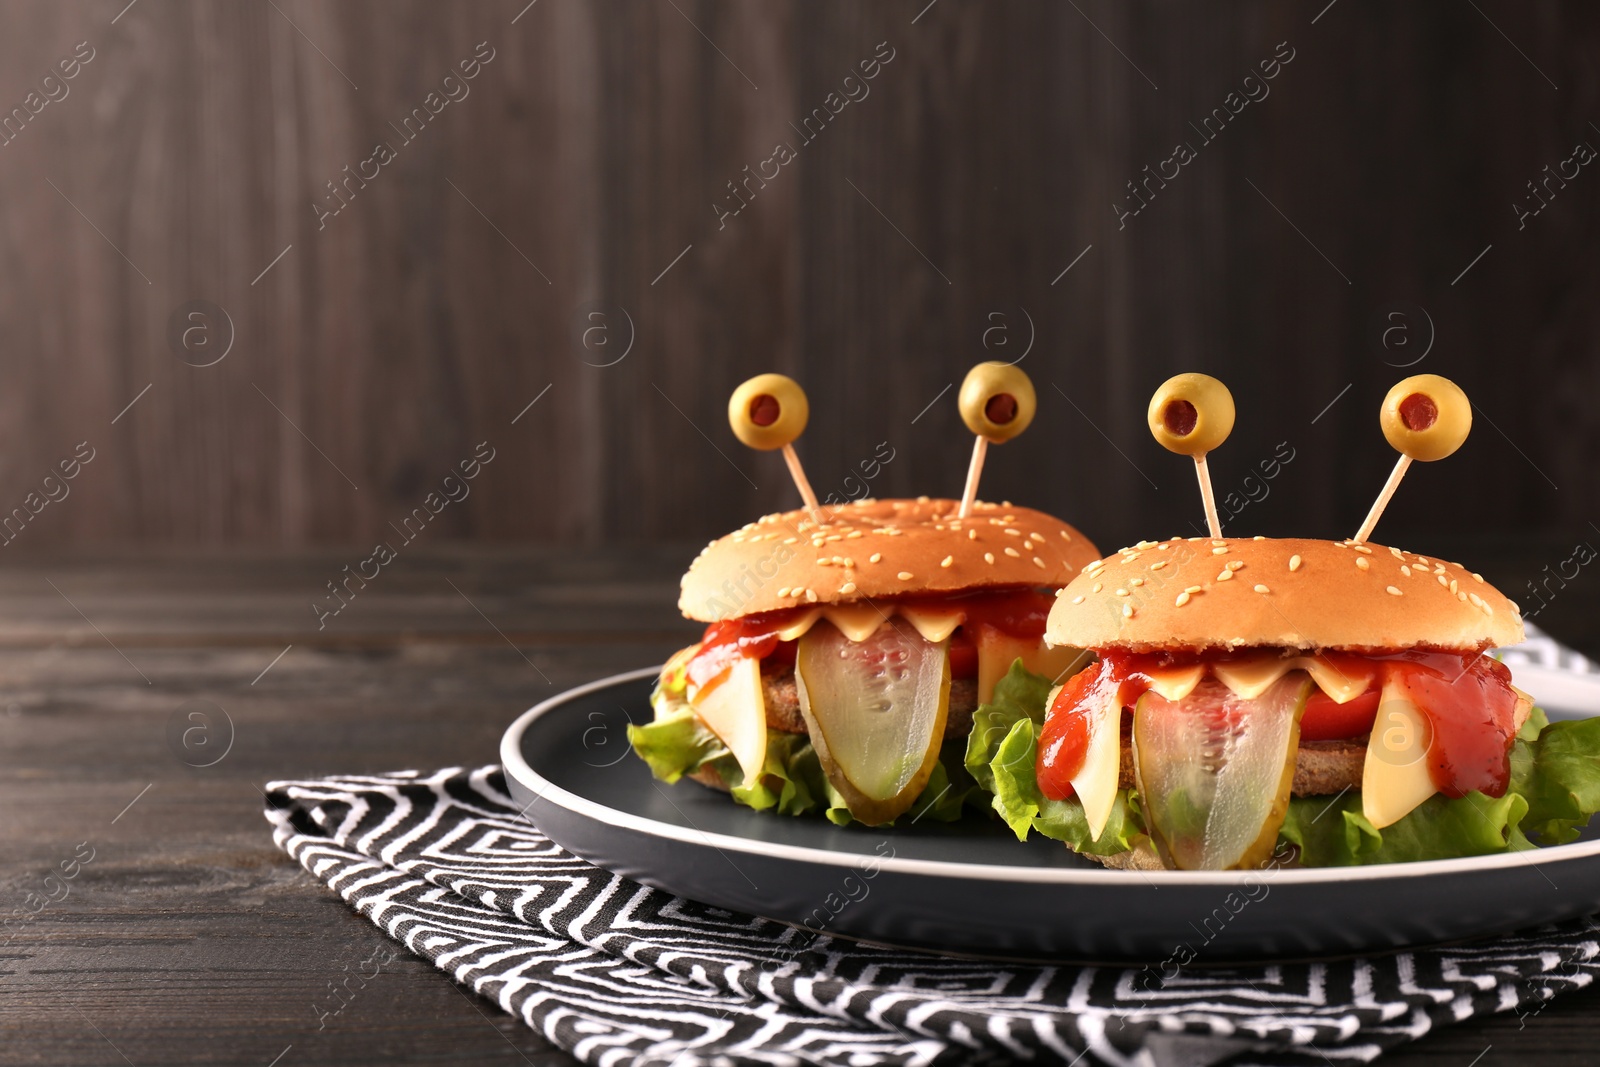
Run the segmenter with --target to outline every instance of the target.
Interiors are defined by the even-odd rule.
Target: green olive
[[[1003,443],[1021,434],[1031,424],[1037,409],[1036,393],[1028,375],[1014,365],[991,361],[975,365],[964,378],[958,398],[958,406],[964,422],[973,433],[993,443]]]
[[[728,412],[730,426],[740,441],[751,448],[767,451],[778,449],[790,444],[802,434],[808,422],[809,406],[805,392],[797,382],[782,374],[768,373],[751,378],[737,387],[730,398]]]
[[[1455,452],[1468,436],[1472,421],[1471,404],[1463,391],[1453,382],[1439,375],[1423,374],[1405,378],[1388,391],[1380,411],[1380,421],[1385,437],[1395,449],[1414,460],[1433,461],[1445,458]]]
[[[1235,405],[1230,392],[1222,382],[1210,376],[1197,373],[1183,373],[1168,379],[1153,395],[1147,413],[1149,427],[1157,442],[1172,452],[1194,456],[1203,455],[1223,443],[1231,432],[1235,419]]]

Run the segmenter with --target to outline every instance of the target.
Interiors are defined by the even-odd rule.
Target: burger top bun
[[[959,501],[923,498],[912,500],[865,500],[822,509],[828,520],[817,526],[804,509],[769,515],[707,545],[682,578],[679,608],[689,618],[709,623],[772,610],[914,594],[950,592],[1001,586],[1062,586],[1099,555],[1098,549],[1073,527],[1039,511],[1007,504],[976,503],[969,518],[958,519]]]
[[[1059,594],[1048,620],[1046,639],[1053,644],[1098,649],[1195,651],[1245,647],[1477,650],[1514,644],[1525,638],[1518,606],[1477,575],[1458,564],[1370,543],[1256,538],[1193,538],[1141,543],[1088,566]]]

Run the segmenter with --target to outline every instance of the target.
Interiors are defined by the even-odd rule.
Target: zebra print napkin
[[[594,867],[563,851],[519,816],[498,766],[271,783],[267,811],[277,844],[388,934],[586,1063],[688,1067],[760,1064],[932,1065],[1012,1062],[1201,1065],[1222,1062],[1293,1065],[1373,1060],[1383,1050],[1474,1014],[1515,1010],[1531,1016],[1552,995],[1589,984],[1600,971],[1600,927],[1581,922],[1473,945],[1312,964],[1267,964],[1182,971],[1156,984],[1135,968],[1023,966],[950,959],[847,941],[670,896]]]

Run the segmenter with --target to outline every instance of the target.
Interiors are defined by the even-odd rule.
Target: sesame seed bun
[[[1089,566],[1058,595],[1045,632],[1048,642],[1094,649],[1203,651],[1208,649],[1266,646],[1306,649],[1421,649],[1478,650],[1515,644],[1525,639],[1518,606],[1477,575],[1456,564],[1379,545],[1305,539],[1179,538],[1161,542],[1143,542]]]
[[[818,527],[803,509],[766,516],[713,542],[700,553],[682,579],[679,608],[687,618],[711,623],[771,610],[911,594],[952,592],[1004,586],[1063,586],[1100,553],[1077,529],[1041,512],[1008,504],[976,503],[968,519],[958,519],[959,501],[919,498],[915,500],[865,500],[823,509],[827,519]]]

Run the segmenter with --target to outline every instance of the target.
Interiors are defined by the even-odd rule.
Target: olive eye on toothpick
[[[1388,391],[1380,411],[1380,424],[1387,440],[1401,455],[1365,520],[1352,540],[1359,543],[1367,540],[1412,462],[1416,460],[1431,462],[1445,458],[1457,451],[1470,433],[1472,418],[1471,404],[1463,391],[1453,382],[1439,375],[1422,374],[1403,379]]]
[[[767,373],[749,379],[736,388],[730,397],[728,412],[730,426],[741,442],[751,448],[764,451],[781,450],[792,477],[814,522],[820,524],[825,520],[819,504],[792,444],[805,429],[809,416],[809,404],[803,388],[791,378],[777,373]]]
[[[1021,434],[1031,423],[1037,410],[1037,397],[1029,376],[1014,365],[998,362],[985,362],[974,366],[965,377],[958,395],[958,406],[964,422],[976,437],[959,512],[961,519],[969,516],[974,503],[989,443],[1004,443]]]
[[[1224,442],[1231,432],[1235,419],[1235,405],[1230,392],[1222,382],[1210,376],[1197,373],[1183,373],[1170,378],[1157,389],[1150,402],[1147,415],[1150,430],[1157,442],[1172,452],[1191,456],[1194,461],[1210,533],[1213,538],[1221,538],[1221,529],[1205,455]]]

